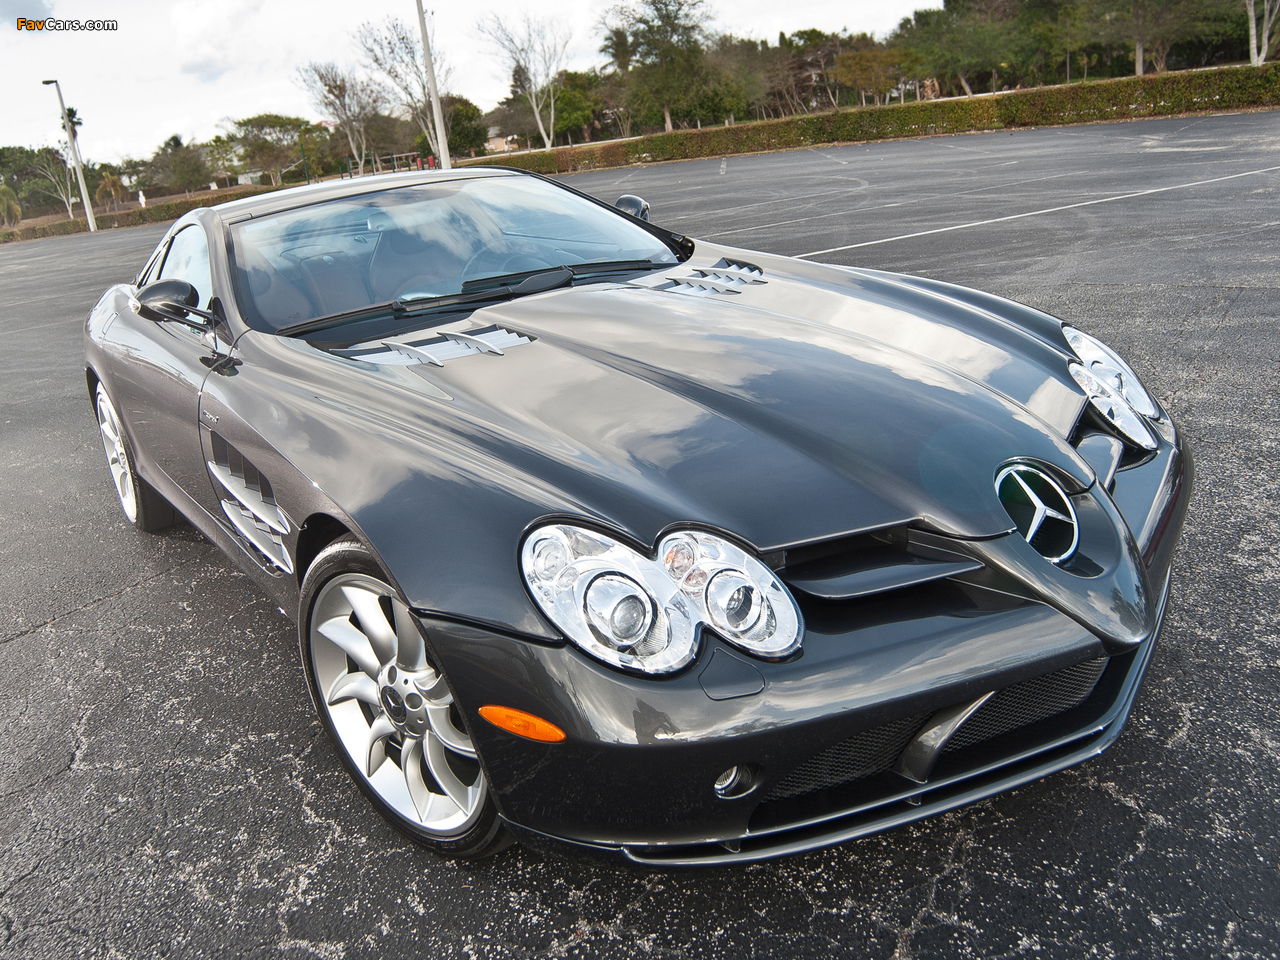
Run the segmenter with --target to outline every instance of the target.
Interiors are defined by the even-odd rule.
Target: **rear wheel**
[[[321,552],[308,570],[302,586],[300,641],[310,692],[322,722],[351,777],[379,812],[399,829],[441,855],[474,859],[497,851],[511,842],[501,825],[471,739],[442,674],[428,660],[424,639],[405,602],[388,582],[369,552],[356,540],[344,537]]]
[[[154,532],[170,527],[175,519],[174,509],[159,493],[137,474],[133,458],[118,414],[103,385],[99,383],[96,388],[95,405],[100,432],[108,465],[121,506],[128,520],[137,528],[146,532]]]

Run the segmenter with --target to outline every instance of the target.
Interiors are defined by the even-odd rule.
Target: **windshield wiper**
[[[291,337],[323,329],[366,316],[374,316],[385,313],[392,309],[395,301],[369,305],[316,318],[280,327],[274,333],[279,336]]]
[[[357,319],[389,312],[397,316],[416,315],[454,306],[519,297],[557,288],[571,283],[575,275],[568,268],[559,267],[530,274],[512,275],[524,278],[517,283],[507,283],[486,289],[466,291],[457,294],[394,300],[320,317],[279,328],[276,335],[291,337],[321,330]]]
[[[486,277],[465,281],[460,288],[465,292],[508,285],[516,281],[527,281],[545,275],[569,271],[571,279],[596,274],[645,270],[650,270],[672,266],[674,264],[658,263],[648,259],[588,262]]]

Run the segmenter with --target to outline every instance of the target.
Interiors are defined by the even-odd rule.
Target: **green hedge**
[[[775,120],[658,134],[640,138],[464,161],[460,165],[494,165],[518,167],[546,174],[562,173],[643,163],[803,148],[825,143],[856,142],[1034,126],[1044,126],[1280,105],[1280,62],[1257,68],[1249,66],[1179,72],[1005,92],[992,96],[906,103],[889,107],[861,108]]]
[[[220,203],[273,189],[268,187],[245,187],[221,192],[215,196],[207,196],[153,204],[146,207],[115,213],[97,214],[96,221],[99,229],[133,226],[174,220],[191,210],[214,203]],[[0,232],[0,243],[88,232],[87,220],[77,218],[36,226],[20,227]]]

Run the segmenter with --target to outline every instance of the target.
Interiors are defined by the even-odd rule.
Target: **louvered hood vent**
[[[445,331],[425,340],[383,341],[334,352],[345,357],[381,365],[398,366],[421,365],[444,366],[446,362],[480,354],[503,356],[505,350],[528,343],[534,339],[494,325],[467,333]]]
[[[717,263],[707,267],[692,267],[688,276],[665,276],[665,282],[656,288],[697,296],[736,295],[749,286],[766,284],[762,268],[748,262],[722,257]]]

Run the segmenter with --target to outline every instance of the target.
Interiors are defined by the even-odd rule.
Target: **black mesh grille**
[[[1089,661],[1006,688],[1000,691],[978,710],[950,740],[943,752],[950,752],[979,743],[1018,728],[1058,714],[1079,705],[1091,694],[1107,664],[1106,658]]]
[[[995,695],[966,722],[945,747],[944,753],[968,747],[1016,729],[1056,715],[1081,704],[1092,693],[1108,662],[1106,658],[1089,661],[1006,688]],[[912,738],[932,714],[920,714],[863,732],[826,750],[803,763],[775,785],[764,798],[764,802],[781,800],[844,784],[890,770]]]
[[[929,715],[921,714],[866,731],[832,747],[808,760],[775,785],[763,799],[770,801],[796,796],[848,782],[888,770]]]

